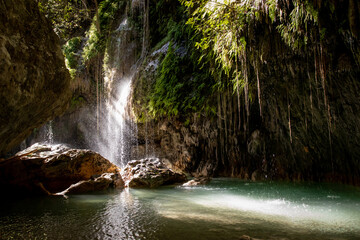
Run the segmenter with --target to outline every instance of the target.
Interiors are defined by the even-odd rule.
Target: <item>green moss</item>
[[[175,53],[172,45],[170,45],[166,56],[163,61],[161,65],[159,76],[156,81],[153,93],[150,97],[149,106],[149,110],[152,115],[155,116],[157,115],[162,116],[166,115],[171,116],[176,116],[179,111],[181,93],[183,90],[184,84],[179,77],[183,72],[179,65],[181,60]]]
[[[80,55],[79,51],[81,48],[81,41],[82,43],[81,37],[75,37],[71,39],[63,46],[63,54],[64,52],[66,66],[68,69],[72,78],[74,78],[75,77],[79,62],[79,55]]]
[[[154,84],[148,92],[147,107],[150,117],[157,119],[163,117],[179,117],[185,120],[189,114],[196,112],[213,113],[213,108],[208,104],[207,99],[212,93],[212,86],[214,83],[213,79],[209,73],[200,68],[196,60],[192,59],[190,55],[181,56],[177,53],[172,44],[170,44],[167,54],[161,63]],[[138,120],[146,120],[146,115],[140,115]]]
[[[83,58],[84,62],[90,61],[94,57],[104,53],[106,45],[107,38],[110,33],[112,23],[115,18],[116,13],[125,6],[126,2],[125,0],[104,0],[99,5],[99,14],[100,32],[98,31],[97,27],[97,22],[96,15],[94,18],[90,28],[86,35],[88,39],[85,45],[83,53]]]
[[[77,108],[85,102],[85,99],[81,96],[73,96],[70,103],[70,109],[72,109],[72,110]]]

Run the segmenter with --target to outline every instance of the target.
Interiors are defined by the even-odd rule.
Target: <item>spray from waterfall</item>
[[[46,142],[50,144],[53,144],[54,142],[53,124],[52,120],[50,121],[46,124]]]
[[[117,26],[109,37],[109,41],[106,48],[103,70],[104,76],[104,88],[101,111],[97,117],[97,130],[88,134],[89,138],[89,147],[97,151],[103,156],[119,166],[124,167],[131,158],[132,154],[132,149],[137,145],[137,125],[132,121],[129,102],[131,90],[131,84],[137,68],[137,64],[145,56],[149,39],[149,11],[149,2],[146,0],[134,0],[127,3],[126,9],[122,16],[119,17],[119,22]],[[143,25],[142,32],[133,26],[134,20]]]
[[[132,133],[131,121],[127,112],[128,101],[131,89],[131,82],[133,75],[133,73],[116,80],[119,82],[113,95],[110,91],[105,103],[105,108],[102,113],[103,119],[99,130],[98,143],[98,151],[106,158],[120,166],[124,166],[129,158],[130,156],[130,149],[132,141]]]

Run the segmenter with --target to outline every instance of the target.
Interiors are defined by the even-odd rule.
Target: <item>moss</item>
[[[212,94],[211,87],[213,83],[209,74],[199,68],[197,63],[192,60],[188,55],[181,56],[177,51],[183,50],[183,46],[180,50],[176,50],[171,43],[167,53],[161,63],[156,76],[155,81],[148,94],[149,98],[147,102],[147,109],[151,117],[156,119],[163,117],[177,117],[179,114],[184,120],[188,114],[196,112],[205,112],[212,113],[213,108],[210,107],[207,103],[207,97]]]
[[[99,13],[100,33],[96,27],[97,23],[96,15],[94,18],[90,28],[86,35],[88,39],[86,43],[84,48],[83,55],[84,62],[90,61],[94,57],[104,53],[106,45],[107,38],[110,33],[111,29],[111,25],[114,19],[115,19],[116,13],[126,5],[126,0],[104,0],[99,5]]]
[[[81,41],[82,43],[81,37],[75,37],[71,39],[63,46],[63,51],[65,58],[65,62],[66,66],[68,69],[72,78],[74,78],[76,74],[76,70],[78,66],[79,62],[79,51],[81,47]]]
[[[85,99],[81,96],[73,96],[70,103],[70,109],[72,110],[76,109],[81,105],[84,103],[85,103]]]

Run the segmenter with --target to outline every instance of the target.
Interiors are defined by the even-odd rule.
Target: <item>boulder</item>
[[[100,176],[89,180],[84,180],[77,183],[71,185],[70,187],[63,191],[55,194],[53,195],[62,195],[77,194],[81,194],[90,192],[106,190],[110,188],[124,188],[124,183],[119,173],[105,173]]]
[[[160,159],[156,158],[145,158],[147,159],[136,160],[130,161],[127,165],[122,171],[121,174],[124,180],[126,187],[139,188],[143,187],[146,188],[153,188],[158,187],[162,185],[168,185],[180,183],[183,183],[187,181],[185,174],[176,172],[166,166]]]
[[[71,149],[63,145],[55,145],[35,144],[27,149],[18,153],[14,157],[0,161],[0,187],[14,193],[23,194],[29,193],[34,194],[44,193],[48,194],[62,191],[66,189],[72,184],[76,183],[83,180],[88,180],[95,176],[99,176],[104,173],[118,173],[119,169],[113,164],[99,154],[90,150],[76,149]]]

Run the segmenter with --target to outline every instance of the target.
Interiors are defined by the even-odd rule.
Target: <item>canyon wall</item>
[[[40,13],[36,1],[17,0],[13,1],[1,0],[0,5],[0,106],[0,155],[4,154],[21,143],[33,130],[49,120],[62,113],[66,110],[71,96],[70,85],[70,76],[65,66],[63,55],[61,51],[59,39],[53,31],[51,25],[45,17]]]
[[[243,91],[238,95],[230,83],[214,93],[209,94],[208,104],[214,109],[212,113],[204,111],[180,113],[174,116],[152,116],[147,106],[148,102],[143,96],[153,94],[166,52],[162,55],[150,54],[134,82],[132,105],[139,120],[139,144],[133,154],[146,155],[156,155],[169,160],[175,167],[190,172],[195,175],[231,176],[246,179],[271,179],[328,181],[360,184],[360,98],[358,91],[360,86],[359,71],[359,35],[353,26],[359,26],[358,4],[353,1],[347,1],[332,10],[324,3],[318,2],[319,21],[317,26],[307,25],[309,40],[307,47],[297,50],[287,45],[277,28],[266,17],[250,22],[245,36],[247,43],[244,62],[249,84],[249,110],[247,110]],[[187,62],[192,61],[188,56],[192,54],[188,48],[187,56],[182,56],[182,50],[175,50],[177,57]],[[196,70],[183,75],[183,82],[194,81]],[[177,42],[175,49],[187,48],[185,42]],[[327,33],[325,37],[314,34],[318,28]],[[145,120],[141,119],[144,109],[149,111]],[[192,89],[185,90],[192,95]],[[179,67],[185,68],[186,64]]]

